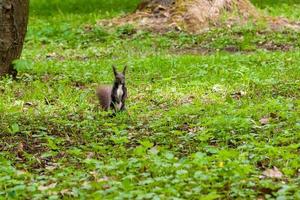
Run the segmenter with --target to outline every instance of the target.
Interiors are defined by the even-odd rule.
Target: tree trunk
[[[16,72],[13,67],[12,62],[20,57],[27,28],[28,17],[29,11],[29,0],[0,0],[0,76],[8,74],[15,76]]]

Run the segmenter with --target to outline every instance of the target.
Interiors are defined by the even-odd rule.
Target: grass
[[[251,25],[225,30],[216,29],[202,35],[193,36],[182,33],[169,33],[162,35],[136,30],[130,26],[108,29],[96,25],[97,19],[108,18],[134,10],[137,1],[90,1],[86,7],[86,1],[42,1],[32,0],[30,23],[22,58],[16,65],[20,75],[16,81],[6,77],[0,81],[0,150],[0,197],[4,199],[198,199],[300,199],[299,157],[300,139],[299,103],[300,47],[299,33],[291,31],[271,32]],[[98,109],[94,92],[97,85],[113,81],[111,64],[116,64],[121,69],[125,63],[129,65],[127,83],[129,91],[128,112],[118,114],[114,119]],[[284,7],[266,0],[262,6],[257,0],[256,5],[273,15],[279,13],[284,16],[300,20],[298,1],[287,1]],[[264,171],[276,167],[284,174],[281,178],[262,177]]]

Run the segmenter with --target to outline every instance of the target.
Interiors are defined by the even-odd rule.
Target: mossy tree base
[[[250,22],[264,21],[272,28],[276,28],[287,27],[295,29],[299,29],[300,25],[296,23],[292,23],[287,20],[280,18],[272,18],[264,16],[253,6],[249,0],[143,0],[138,6],[136,11],[130,15],[107,22],[108,21],[102,21],[99,23],[103,24],[118,25],[131,24],[140,28],[144,28],[160,32],[164,32],[170,30],[181,30],[192,33],[197,33],[205,31],[212,27],[225,25],[230,26],[234,24],[244,24]]]
[[[9,74],[15,76],[16,72],[13,67],[12,62],[20,57],[22,51],[25,34],[27,29],[27,25],[29,8],[29,0],[2,0],[0,3],[0,76]]]

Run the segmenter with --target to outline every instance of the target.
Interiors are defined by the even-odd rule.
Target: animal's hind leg
[[[120,109],[121,111],[125,111],[126,109],[125,102],[122,102],[122,105]]]

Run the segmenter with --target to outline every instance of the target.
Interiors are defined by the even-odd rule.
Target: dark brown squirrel
[[[114,74],[115,79],[113,85],[114,86],[103,85],[99,86],[96,91],[96,94],[99,100],[102,109],[106,110],[112,109],[114,112],[123,111],[126,109],[125,106],[125,101],[127,97],[127,89],[125,83],[125,74],[127,67],[127,66],[124,67],[123,72],[117,72],[116,67],[112,66]]]

